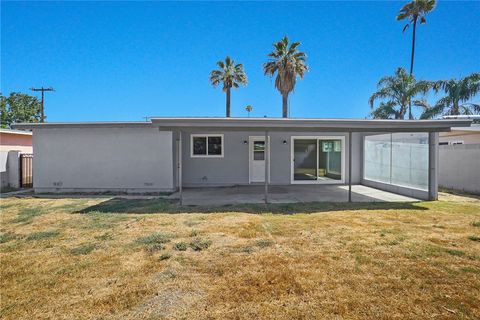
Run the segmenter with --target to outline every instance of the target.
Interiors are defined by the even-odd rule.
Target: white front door
[[[265,182],[265,137],[249,137],[249,166],[250,182]]]

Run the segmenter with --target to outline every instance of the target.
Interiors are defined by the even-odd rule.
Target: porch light
[[[245,144],[248,144],[248,142],[249,141],[245,140],[244,139],[243,144],[247,145]]]
[[[283,140],[283,144],[286,145],[287,145],[287,140]]]

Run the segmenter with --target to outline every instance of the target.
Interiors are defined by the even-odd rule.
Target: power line
[[[47,91],[55,91],[52,87],[46,88],[44,88],[43,86],[40,88],[31,88],[29,89],[36,92],[39,91],[41,92],[41,122],[43,123],[45,119],[44,110],[44,92]]]

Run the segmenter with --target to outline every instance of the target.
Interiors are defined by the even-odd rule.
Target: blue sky
[[[244,64],[249,80],[249,86],[232,91],[232,116],[247,116],[244,107],[250,103],[253,107],[252,116],[281,117],[281,98],[271,79],[263,75],[262,65],[271,49],[272,43],[285,35],[302,42],[300,49],[308,54],[309,71],[304,80],[298,82],[290,101],[291,117],[364,118],[370,111],[367,101],[382,76],[392,74],[398,66],[409,68],[411,33],[401,34],[404,23],[395,21],[396,13],[405,2],[308,2],[302,3],[246,2],[240,3],[138,2],[1,2],[1,90],[4,95],[14,91],[27,92],[31,86],[53,86],[57,91],[46,96],[47,121],[83,121],[140,120],[146,116],[225,116],[225,96],[220,88],[214,89],[207,78],[217,61],[228,55]],[[480,2],[456,2],[440,1],[436,10],[427,17],[427,24],[418,28],[415,73],[418,79],[458,78],[480,70],[480,29],[479,20]]]

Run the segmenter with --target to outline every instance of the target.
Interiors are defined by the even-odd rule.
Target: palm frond
[[[445,106],[441,104],[438,104],[434,106],[429,106],[427,105],[423,113],[421,114],[420,119],[430,119],[434,118],[443,113]]]
[[[281,95],[287,94],[293,91],[296,84],[296,77],[303,79],[304,75],[308,71],[308,67],[306,63],[306,54],[297,50],[301,42],[294,42],[289,44],[289,40],[287,36],[284,36],[281,40],[273,44],[274,50],[268,54],[269,60],[265,63],[263,65],[264,74],[272,77],[276,75],[275,82],[275,87],[283,94]]]
[[[399,113],[395,108],[395,102],[391,101],[387,101],[389,102],[383,102],[379,105],[380,106],[371,112],[371,116],[375,119],[398,119],[399,117]]]

